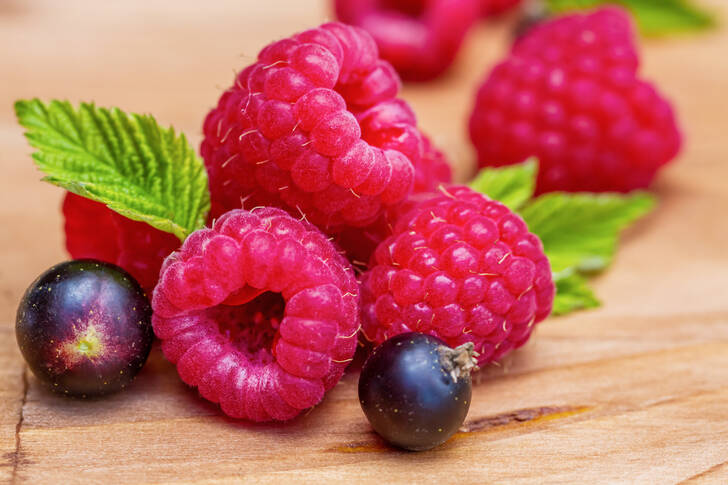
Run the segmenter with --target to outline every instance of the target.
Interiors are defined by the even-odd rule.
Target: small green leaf
[[[519,208],[533,196],[537,169],[537,163],[534,158],[520,164],[507,166],[499,168],[486,168],[480,171],[470,185],[472,189],[500,202],[514,210]]]
[[[600,303],[589,287],[585,278],[573,272],[566,272],[559,277],[555,275],[556,293],[553,305],[552,315],[563,315],[578,310],[600,307]]]
[[[77,194],[106,204],[111,209],[131,219],[145,222],[160,230],[172,233],[182,240],[193,231],[204,226],[210,206],[207,176],[204,165],[182,134],[177,135],[173,128],[162,129],[151,116],[125,113],[117,108],[105,109],[83,102],[77,110],[69,102],[55,101],[45,104],[37,99],[16,101],[15,109],[19,122],[26,130],[26,136],[31,146],[37,149],[33,156],[38,168],[47,174],[45,180]]]
[[[546,0],[549,8],[552,12],[558,13],[581,9],[592,8],[607,4],[616,4],[625,7],[633,14],[640,29],[646,35],[661,35],[679,32],[701,30],[715,25],[715,18],[709,13],[699,8],[687,0]]]
[[[645,192],[637,192],[632,195],[579,193],[569,194],[556,192],[543,195],[524,207],[521,213],[531,232],[535,233],[542,241],[553,271],[557,273],[567,269],[573,268],[579,271],[594,271],[601,270],[609,264],[615,251],[618,234],[632,222],[649,212],[655,206],[655,199]]]
[[[640,1],[630,0],[627,6],[635,16],[641,31],[647,36],[657,36],[681,32],[702,30],[715,25],[715,18],[709,13],[699,9],[695,6],[685,1],[678,0],[646,1]]]

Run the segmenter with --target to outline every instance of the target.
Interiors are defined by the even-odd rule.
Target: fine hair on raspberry
[[[527,341],[535,325],[547,317],[551,312],[555,290],[549,262],[538,237],[529,232],[523,220],[504,205],[466,187],[454,186],[443,189],[429,198],[415,203],[411,209],[397,221],[392,235],[377,247],[368,271],[362,275],[362,330],[365,337],[378,344],[394,335],[414,331],[437,336],[453,347],[469,342],[473,342],[481,364],[497,360]]]
[[[365,266],[374,250],[379,243],[391,234],[392,221],[396,220],[397,215],[409,204],[405,201],[384,211],[377,220],[365,227],[347,227],[335,234],[335,241],[345,252],[348,258],[360,266]],[[415,176],[413,194],[410,199],[415,195],[432,192],[440,186],[451,182],[451,169],[444,154],[434,146],[428,137],[423,136],[424,146],[424,152],[421,163],[415,165]]]
[[[397,96],[401,82],[391,65],[380,58],[375,42],[363,29],[338,23],[329,23],[273,43],[261,50],[257,61],[240,72],[231,87],[225,91],[204,122],[201,152],[208,170],[214,217],[228,210],[241,207],[241,200],[245,200],[245,207],[270,206],[282,208],[297,216],[303,215],[329,235],[345,227],[364,227],[374,222],[387,207],[398,204],[410,194],[415,183],[416,168],[428,162],[428,143],[418,129],[413,111]]]
[[[153,327],[166,358],[175,364],[182,381],[196,387],[203,397],[217,403],[228,416],[256,421],[287,420],[321,401],[325,392],[337,383],[354,354],[359,326],[358,309],[359,291],[351,266],[321,232],[306,221],[296,220],[280,209],[258,208],[250,211],[239,209],[228,212],[215,221],[212,228],[201,229],[190,235],[180,249],[165,260],[153,298]]]
[[[639,60],[628,12],[610,7],[591,12],[566,15],[536,25],[515,43],[508,57],[493,68],[479,88],[469,123],[470,137],[477,150],[479,166],[497,166],[518,163],[534,155],[540,160],[537,193],[557,190],[572,191],[614,191],[625,192],[649,186],[659,169],[675,157],[681,145],[681,135],[670,103],[661,96],[652,84],[638,77]]]

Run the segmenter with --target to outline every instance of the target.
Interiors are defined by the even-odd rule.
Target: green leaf
[[[522,164],[482,170],[471,184],[471,188],[501,202],[520,213],[528,225],[529,229],[542,240],[547,257],[550,261],[557,290],[554,302],[553,315],[562,315],[577,310],[597,307],[601,304],[589,287],[586,279],[581,273],[590,273],[603,269],[610,263],[616,248],[618,234],[631,223],[651,210],[655,204],[654,198],[647,193],[637,192],[632,194],[550,193],[532,200],[537,172],[537,161],[530,160]]]
[[[654,1],[647,2],[644,0],[640,1],[630,0],[628,6],[635,16],[641,31],[647,36],[656,36],[680,32],[704,30],[715,25],[715,19],[710,13],[706,12],[687,2],[679,0],[670,0],[658,2]]]
[[[712,26],[716,23],[713,15],[699,8],[687,0],[546,0],[548,7],[552,12],[559,13],[578,9],[593,8],[605,4],[616,4],[625,7],[633,14],[642,33],[654,36],[680,32],[701,30]]]
[[[593,194],[585,193],[569,194],[556,192],[543,195],[525,207],[521,213],[530,230],[540,237],[555,274],[570,268],[580,271],[596,271],[604,268],[609,264],[614,253],[619,232],[634,221],[649,212],[655,206],[655,199],[647,193],[637,192],[632,195],[610,194]]]
[[[599,307],[601,304],[587,284],[587,280],[573,271],[564,273],[560,277],[555,275],[556,293],[553,305],[552,315],[563,315],[578,310],[594,308]]]
[[[515,210],[519,208],[533,196],[537,169],[537,162],[533,158],[521,164],[511,165],[500,168],[486,168],[480,171],[476,177],[469,186],[474,190],[501,202],[510,208]]]
[[[31,146],[37,149],[33,156],[38,168],[47,174],[45,180],[77,194],[106,204],[109,208],[131,219],[145,222],[160,230],[172,233],[182,240],[193,231],[204,226],[210,206],[207,176],[204,165],[182,134],[177,135],[173,128],[162,129],[151,116],[125,113],[117,108],[106,109],[83,103],[76,110],[70,103],[56,100],[46,104],[37,99],[16,101],[15,109],[19,122],[26,130],[26,136]]]

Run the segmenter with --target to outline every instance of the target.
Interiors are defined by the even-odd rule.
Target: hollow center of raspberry
[[[427,1],[423,0],[380,0],[380,8],[397,12],[412,17],[419,17],[423,15]]]
[[[247,355],[250,360],[264,365],[274,360],[271,350],[274,340],[284,314],[285,302],[280,293],[266,292],[243,304],[237,305],[228,305],[222,304],[210,310],[214,314],[210,316],[218,323],[220,333],[227,338],[241,352]]]

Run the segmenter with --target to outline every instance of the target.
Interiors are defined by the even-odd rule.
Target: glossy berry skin
[[[361,277],[362,299],[362,332],[367,339],[378,344],[397,334],[415,331],[437,336],[453,347],[472,341],[482,364],[497,360],[529,339],[534,326],[550,314],[555,290],[549,263],[540,240],[530,232],[522,219],[502,204],[464,186],[450,186],[422,200],[412,201],[409,210],[397,219],[392,235],[382,242],[375,251],[367,271]]]
[[[159,230],[145,223],[131,220],[113,211],[101,203],[67,192],[62,209],[65,220],[64,226],[67,251],[73,259],[96,259],[114,264],[129,272],[149,295],[157,282],[160,268],[164,258],[181,245],[179,239],[174,235]]]
[[[382,57],[391,63],[403,79],[413,81],[426,81],[438,77],[450,67],[458,52],[467,33],[478,17],[480,7],[479,0],[335,0],[335,10],[338,18],[343,21],[360,27],[369,32],[377,43]]]
[[[219,404],[223,412],[232,417],[255,421],[288,420],[321,401],[325,393],[338,382],[355,353],[359,324],[358,310],[359,290],[350,265],[326,236],[308,222],[295,219],[282,210],[265,207],[248,211],[240,209],[230,211],[216,220],[212,228],[201,229],[190,235],[180,249],[165,259],[153,298],[153,326],[166,358],[175,365],[181,379],[190,386],[196,387],[204,398]]]
[[[604,8],[590,13],[567,15],[537,24],[516,41],[508,57],[493,68],[479,89],[469,123],[470,137],[477,150],[480,166],[497,166],[517,163],[535,155],[540,161],[537,188],[538,193],[558,190],[571,191],[613,191],[626,192],[648,186],[660,168],[675,157],[681,145],[681,135],[671,106],[652,85],[638,77],[639,60],[628,14],[616,8]]]
[[[435,337],[418,333],[407,333],[395,336],[377,347],[364,363],[359,380],[359,400],[365,414],[375,431],[389,443],[402,448],[415,451],[430,449],[444,442],[454,434],[464,421],[470,406],[472,388],[469,373],[454,379],[443,366],[439,349],[447,344]]]
[[[117,266],[94,260],[73,260],[56,265],[39,276],[26,291],[19,305],[16,321],[16,338],[22,354],[35,376],[52,390],[62,394],[85,397],[111,393],[124,388],[131,382],[147,360],[154,337],[151,324],[151,306],[140,285],[126,272]]]
[[[349,227],[366,227],[375,221],[387,208],[398,204],[412,192],[416,166],[422,162],[425,145],[412,111],[404,101],[397,98],[401,81],[390,64],[381,59],[374,40],[362,29],[338,23],[329,23],[268,45],[259,53],[257,61],[240,72],[205,120],[203,127],[204,137],[200,150],[209,174],[213,218],[231,209],[265,206],[281,208],[298,217],[303,216],[329,235]]]

